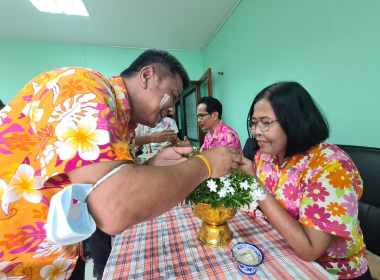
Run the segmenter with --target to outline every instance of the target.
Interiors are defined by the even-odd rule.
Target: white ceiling
[[[21,40],[81,44],[128,47],[132,48],[156,48],[200,51],[204,48],[241,0],[84,0],[91,17],[72,16],[39,12],[28,0],[0,0],[0,40]]]

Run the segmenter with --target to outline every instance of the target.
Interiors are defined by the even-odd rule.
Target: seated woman
[[[222,113],[222,106],[220,102],[216,98],[210,97],[203,97],[198,101],[197,114],[197,120],[199,125],[202,130],[209,130],[205,137],[204,143],[199,151],[207,150],[214,147],[221,146],[229,146],[237,148],[243,155],[239,137],[237,133],[230,127],[225,124],[221,121]]]
[[[258,201],[259,206],[270,223],[284,238],[300,258],[306,261],[316,261],[337,279],[371,279],[365,254],[365,246],[358,219],[358,203],[363,191],[363,183],[356,167],[348,155],[336,146],[323,142],[329,137],[329,127],[320,109],[306,90],[297,82],[282,82],[271,85],[260,92],[253,101],[248,117],[248,125],[260,148],[256,154],[253,163],[247,159],[240,169],[252,176],[256,176],[258,182],[268,194],[262,201]]]

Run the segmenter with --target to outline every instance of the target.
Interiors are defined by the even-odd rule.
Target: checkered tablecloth
[[[238,211],[237,215],[229,222],[233,235],[233,241],[226,247],[215,249],[204,245],[197,239],[197,233],[200,228],[201,221],[196,218],[190,208],[176,206],[172,210],[153,220],[132,227],[116,237],[113,249],[104,272],[103,280],[120,279],[335,279],[315,262],[305,262],[299,259],[283,238],[261,217],[251,218],[245,213]],[[265,255],[265,260],[254,276],[246,276],[240,273],[230,251],[236,242],[249,242],[259,247]]]

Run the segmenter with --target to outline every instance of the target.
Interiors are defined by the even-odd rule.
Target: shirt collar
[[[218,139],[219,134],[220,134],[224,124],[222,123],[224,122],[220,121],[214,133],[212,138],[214,139]]]

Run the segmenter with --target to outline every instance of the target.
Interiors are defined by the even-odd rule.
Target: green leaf
[[[349,214],[348,214],[342,217],[342,223],[345,224],[349,224],[351,222],[351,218]]]
[[[233,199],[234,202],[240,206],[241,206],[241,203],[235,199]]]
[[[343,190],[339,188],[337,188],[336,193],[337,197],[340,198],[345,192],[343,188]]]
[[[303,203],[308,206],[309,205],[315,204],[314,203],[314,201],[312,199],[308,198],[307,198],[303,200]]]
[[[332,269],[327,269],[325,270],[331,274],[336,275],[337,275],[338,272],[340,272],[340,270]]]

